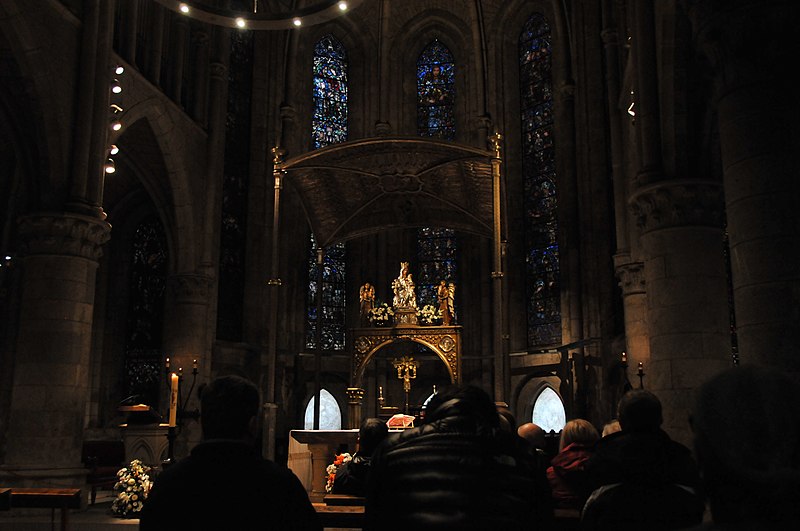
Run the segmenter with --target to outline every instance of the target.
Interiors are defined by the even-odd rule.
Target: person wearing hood
[[[596,428],[589,421],[582,419],[573,419],[566,423],[561,434],[559,444],[559,453],[552,459],[551,464],[547,470],[547,477],[550,485],[555,508],[580,510],[585,502],[586,488],[586,463],[593,454],[593,446],[600,436]]]

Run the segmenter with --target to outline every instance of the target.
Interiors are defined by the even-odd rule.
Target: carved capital
[[[180,302],[201,303],[209,300],[211,288],[213,283],[211,277],[194,274],[177,274],[169,277],[168,282],[168,287],[175,301]]]
[[[616,275],[619,280],[618,284],[622,290],[624,296],[646,293],[646,284],[644,274],[644,264],[640,262],[630,262],[623,264],[616,263]]]
[[[721,183],[707,181],[691,180],[658,182],[640,189],[630,198],[630,208],[637,225],[644,233],[655,230],[685,226],[697,226],[721,228],[723,224],[724,201]]]
[[[210,65],[210,78],[217,81],[221,81],[226,79],[227,73],[227,67],[223,63],[217,62],[211,62]]]
[[[73,256],[97,260],[102,256],[102,247],[110,238],[111,225],[105,221],[97,218],[70,213],[61,214],[38,214],[21,217],[19,221],[19,231],[22,253],[28,255],[58,255]]]

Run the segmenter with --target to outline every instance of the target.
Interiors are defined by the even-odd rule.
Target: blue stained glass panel
[[[455,139],[455,123],[454,112],[455,90],[455,69],[453,57],[449,50],[439,40],[434,40],[420,55],[417,62],[417,111],[418,135],[451,140]]]
[[[313,98],[314,108],[312,122],[312,140],[314,149],[342,142],[347,140],[348,105],[347,56],[345,49],[339,41],[331,35],[326,35],[317,42],[314,49],[313,80]]]
[[[316,349],[316,324],[321,321],[321,342],[322,350],[345,350],[345,316],[346,294],[345,271],[346,256],[344,243],[329,246],[325,250],[322,267],[322,319],[317,320],[317,246],[312,233],[310,240],[310,248],[308,262],[309,285],[307,292],[307,309],[306,348]]]
[[[416,277],[418,307],[428,304],[438,307],[436,292],[437,286],[440,280],[444,280],[448,282],[457,282],[457,256],[458,246],[455,231],[451,229],[426,227],[418,230],[417,241],[417,263],[418,271]]]
[[[561,345],[560,273],[557,214],[558,207],[554,158],[553,117],[553,99],[551,73],[551,32],[546,20],[541,14],[534,14],[527,22],[520,35],[519,44],[521,123],[523,150],[523,179],[525,218],[525,239],[528,252],[526,260],[528,336],[528,346]]]

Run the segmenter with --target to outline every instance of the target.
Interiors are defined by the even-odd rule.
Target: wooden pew
[[[69,509],[79,509],[81,506],[81,489],[64,488],[60,489],[54,488],[10,488],[10,504],[12,509],[17,508],[51,508],[51,523],[55,522],[55,509],[61,509],[60,530],[67,531],[68,527],[69,513]]]
[[[359,529],[363,528],[365,520],[365,499],[362,497],[347,495],[328,494],[324,498],[322,503],[311,503],[316,511],[321,523],[324,528],[350,528]]]

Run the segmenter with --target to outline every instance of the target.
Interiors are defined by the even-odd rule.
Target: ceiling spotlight
[[[118,80],[117,79],[113,79],[111,85],[111,89],[113,93],[118,94],[122,92],[122,88]]]
[[[113,159],[109,158],[104,166],[104,169],[105,173],[110,174],[115,173],[116,169],[115,170],[115,165]]]
[[[302,22],[300,18],[296,18],[292,21],[294,25],[294,26],[298,27],[302,25]]]
[[[119,149],[117,145],[113,144],[112,144],[109,151],[111,155],[116,155],[118,152],[119,154]]]
[[[179,9],[182,13],[187,14],[189,13],[190,9],[188,5],[184,3],[182,3],[179,5]]]
[[[340,2],[339,2],[338,6],[341,11],[343,11],[347,10],[348,7],[347,2],[343,1],[342,1]]]
[[[115,68],[115,74],[117,75],[121,75],[123,72],[124,74],[124,67],[121,65],[117,65]]]
[[[235,20],[236,25],[240,28],[244,28],[246,26],[246,22],[243,18],[239,17]]]
[[[116,120],[111,123],[111,128],[113,131],[117,131],[121,130],[122,126],[122,124],[120,121]]]

